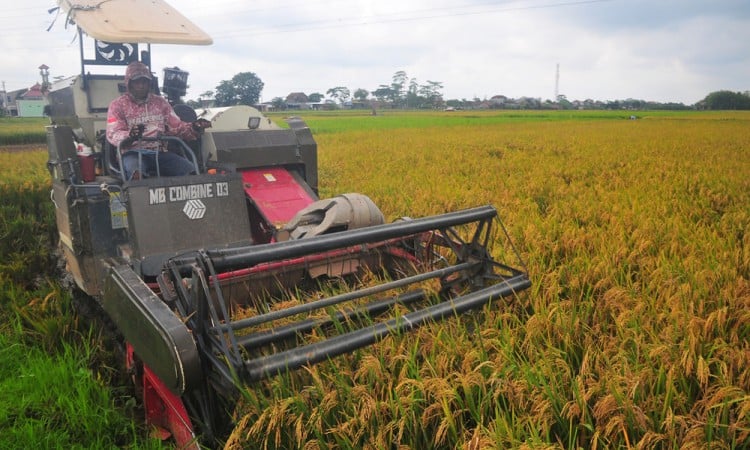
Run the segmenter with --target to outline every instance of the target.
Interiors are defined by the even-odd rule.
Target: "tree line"
[[[354,102],[363,104],[373,101],[388,105],[394,108],[435,108],[442,107],[444,103],[442,92],[443,82],[429,80],[424,84],[420,84],[416,78],[409,78],[404,70],[395,72],[390,83],[380,85],[371,91],[363,88],[357,88],[352,92],[347,86],[338,86],[328,89],[324,95],[316,92],[304,96],[305,102],[316,103],[324,102],[326,95],[330,104],[341,106]],[[215,91],[207,91],[201,94],[198,100],[187,101],[188,105],[195,106],[209,101],[216,106],[228,106],[241,104],[252,105],[258,104],[264,84],[255,72],[240,72],[228,80],[223,80],[216,86]],[[281,107],[286,104],[286,98],[276,97],[271,102],[274,106]]]
[[[500,95],[487,99],[454,99],[445,101],[442,94],[443,82],[428,80],[423,85],[415,78],[410,78],[405,71],[400,70],[394,73],[389,83],[381,84],[373,90],[358,88],[353,91],[345,86],[336,86],[328,89],[325,94],[317,92],[305,94],[295,99],[294,103],[321,103],[334,107],[350,105],[373,106],[374,101],[380,106],[408,109],[442,108],[446,106],[458,108],[468,108],[481,107],[501,109],[665,109],[738,110],[750,110],[750,91],[738,92],[723,90],[710,93],[702,100],[693,105],[672,102],[662,103],[634,99],[607,101],[594,101],[589,99],[582,101],[570,101],[563,95],[554,101],[530,98],[510,99]],[[214,91],[207,91],[201,94],[198,99],[186,102],[194,107],[209,103],[215,106],[250,105],[257,105],[260,99],[264,84],[255,72],[240,72],[230,79],[221,81]],[[275,97],[270,103],[277,109],[285,109],[289,102],[287,98]]]
[[[727,90],[723,90],[710,93],[702,100],[696,104],[696,109],[715,110],[750,110],[750,91],[740,92],[735,92]]]

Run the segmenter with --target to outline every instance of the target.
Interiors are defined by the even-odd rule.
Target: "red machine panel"
[[[273,168],[242,169],[242,174],[245,192],[252,200],[266,220],[275,227],[281,226],[291,220],[296,213],[316,200],[301,182],[288,171],[280,166]]]

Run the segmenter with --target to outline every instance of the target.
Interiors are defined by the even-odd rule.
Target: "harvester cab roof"
[[[211,44],[211,38],[162,0],[60,0],[61,9],[79,28],[82,73],[54,85],[49,94],[51,125],[47,127],[49,166],[61,252],[80,296],[99,303],[127,344],[126,364],[142,387],[148,423],[166,431],[180,448],[197,448],[196,435],[206,446],[218,445],[229,424],[236,393],[262,380],[372,345],[389,336],[478,309],[495,300],[514,295],[531,286],[525,270],[495,260],[489,247],[510,242],[504,227],[497,227],[497,211],[489,205],[431,216],[388,223],[376,203],[363,194],[349,193],[326,199],[318,199],[317,145],[306,122],[293,116],[283,128],[249,105],[194,110],[175,102],[175,110],[211,121],[213,125],[197,142],[187,143],[176,137],[165,138],[194,160],[195,174],[125,181],[103,135],[108,104],[122,92],[122,74],[90,74],[88,66],[124,66],[135,60],[150,62],[150,44]],[[173,78],[177,95],[185,85],[184,71],[167,71],[166,82]],[[83,34],[94,39],[94,57],[85,57]]]
[[[121,66],[139,60],[151,67],[151,44],[200,45],[209,45],[213,42],[211,37],[170,5],[162,1],[145,0],[113,1],[87,0],[72,2],[68,0],[61,0],[61,8],[67,12],[67,21],[75,23],[78,30],[81,54],[81,75],[85,78],[90,66]],[[182,71],[177,67],[164,68],[164,93],[172,103],[177,103],[186,92],[188,72]],[[93,58],[87,57],[84,45],[84,35],[93,39]]]
[[[78,28],[93,38],[102,42],[115,43],[133,43],[198,45],[208,45],[213,43],[211,37],[170,5],[161,0],[116,0],[112,1],[90,0],[59,0],[60,6],[70,22],[75,23]]]

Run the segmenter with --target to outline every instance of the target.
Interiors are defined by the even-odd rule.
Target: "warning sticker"
[[[127,218],[127,211],[125,205],[121,201],[119,192],[109,192],[109,199],[110,209],[111,215],[112,229],[120,229],[128,227]]]

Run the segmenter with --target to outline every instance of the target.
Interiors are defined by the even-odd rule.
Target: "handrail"
[[[175,142],[179,144],[184,155],[192,163],[196,174],[200,174],[200,166],[194,151],[188,146],[186,142],[177,136],[162,135],[157,137],[144,137],[139,139],[139,141],[154,142]],[[114,168],[110,163],[109,168],[115,172],[119,173],[123,180],[130,181],[125,179],[122,159],[122,141],[117,146],[117,157],[120,170]],[[141,149],[130,150],[131,151],[135,151],[139,154],[138,161],[138,170],[142,172],[142,154]],[[156,158],[156,176],[159,177],[161,176],[158,162],[158,158]]]

